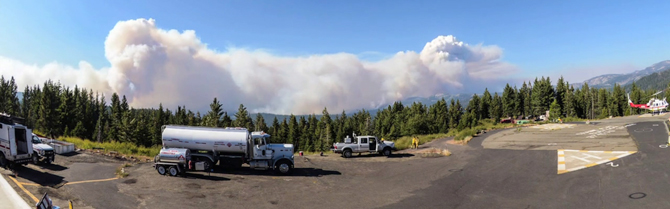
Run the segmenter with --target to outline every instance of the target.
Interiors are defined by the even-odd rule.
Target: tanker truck
[[[162,148],[159,153],[154,159],[154,166],[159,174],[173,176],[182,175],[189,171],[210,171],[219,161],[220,165],[231,164],[235,167],[241,167],[245,162],[250,168],[258,170],[272,170],[281,175],[287,175],[293,172],[294,164],[293,144],[267,144],[270,135],[263,132],[249,132],[246,128],[232,127],[221,128],[189,126],[165,125],[162,129]]]

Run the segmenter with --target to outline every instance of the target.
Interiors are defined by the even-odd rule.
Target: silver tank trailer
[[[165,149],[161,149],[157,157],[157,161],[160,162],[178,163],[183,164],[187,163],[191,156],[190,157],[190,152],[188,149],[172,148],[163,148]]]
[[[184,148],[194,150],[212,151],[230,153],[246,153],[247,147],[247,140],[249,137],[249,133],[247,129],[243,128],[223,128],[201,127],[183,126],[167,125],[163,127],[162,136],[163,147],[174,148]]]

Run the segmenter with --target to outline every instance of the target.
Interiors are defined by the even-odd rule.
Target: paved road
[[[29,209],[31,208],[17,193],[6,180],[4,177],[0,176],[0,209]]]
[[[580,170],[559,175],[556,174],[557,151],[539,150],[524,151],[520,150],[484,149],[481,146],[483,139],[491,133],[475,138],[469,145],[476,149],[468,151],[477,157],[471,161],[459,172],[433,182],[431,187],[415,192],[413,196],[383,208],[670,208],[670,203],[667,199],[670,192],[670,148],[662,149],[658,145],[667,144],[668,136],[663,122],[641,122],[626,128],[638,146],[638,153],[613,161],[619,167],[613,167],[603,164]]]

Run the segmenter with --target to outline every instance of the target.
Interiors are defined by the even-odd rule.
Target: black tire
[[[5,158],[4,153],[0,152],[0,167],[5,168],[6,168],[7,164],[7,160]]]
[[[345,151],[344,149],[343,156],[346,158],[350,158],[352,155],[352,151],[350,149],[346,149]]]
[[[161,165],[157,165],[156,169],[160,175],[165,175],[167,174],[167,170],[166,170],[165,166]]]
[[[33,153],[32,160],[33,164],[37,165],[38,163],[39,165],[39,157],[37,153]]]
[[[383,155],[386,156],[390,156],[392,154],[392,150],[389,148],[385,148],[383,151]]]
[[[169,166],[168,170],[168,174],[171,176],[177,176],[179,175],[179,171],[177,167],[175,166]]]
[[[282,175],[288,175],[292,174],[294,165],[291,162],[287,160],[281,160],[275,164],[275,170],[277,174]]]

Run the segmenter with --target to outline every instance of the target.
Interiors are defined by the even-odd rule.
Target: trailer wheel
[[[162,165],[157,165],[157,170],[160,175],[165,175],[167,172],[164,166]]]
[[[168,169],[170,175],[172,176],[176,176],[180,173],[179,172],[176,166],[170,166]]]
[[[352,151],[350,149],[346,149],[345,151],[344,149],[343,156],[346,158],[350,158],[352,155]]]

